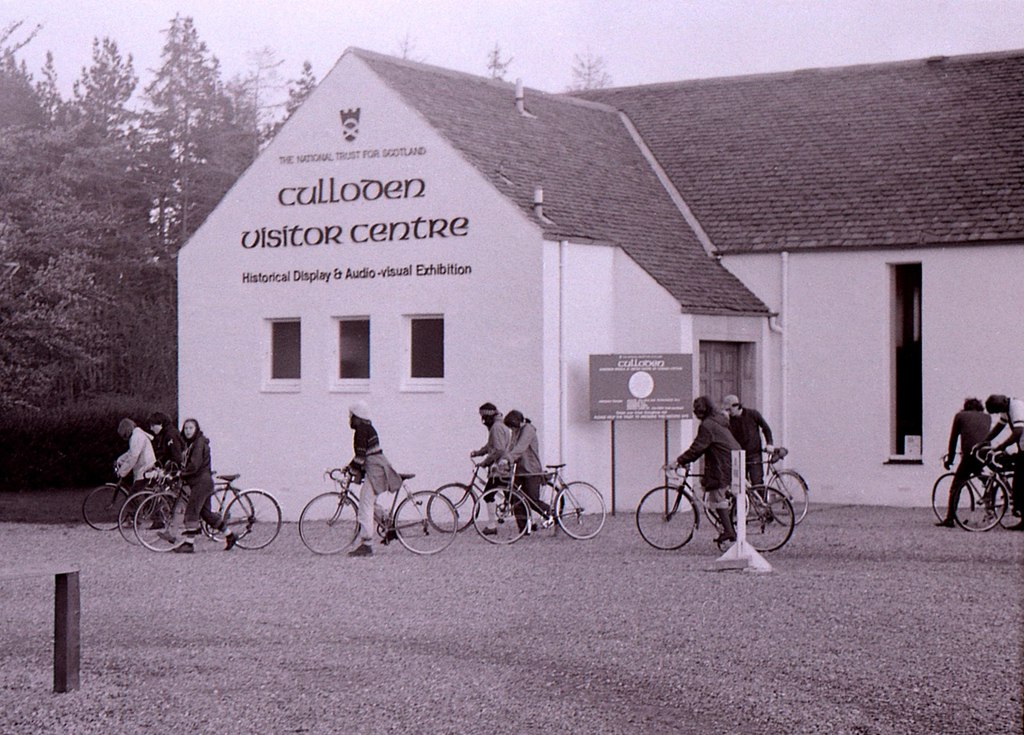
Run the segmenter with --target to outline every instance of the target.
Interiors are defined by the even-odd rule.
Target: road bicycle
[[[395,538],[411,552],[421,555],[437,554],[445,549],[453,542],[458,530],[458,514],[449,499],[435,491],[410,491],[406,484],[415,474],[400,474],[402,482],[387,512],[375,505],[376,534],[386,543]],[[300,514],[299,533],[304,545],[316,554],[327,555],[336,554],[354,547],[359,537],[358,505],[360,500],[352,487],[356,479],[348,469],[336,468],[325,471],[325,476],[335,483],[336,489],[317,495],[308,502]]]
[[[495,496],[492,519],[490,504],[477,500],[473,509],[473,524],[479,534],[490,543],[502,545],[512,544],[535,529],[558,528],[574,539],[584,540],[593,538],[602,530],[606,517],[606,508],[603,496],[592,484],[582,481],[566,482],[560,473],[565,464],[545,465],[548,471],[540,474],[544,484],[552,488],[553,494],[548,513],[544,513],[528,496],[516,487],[517,468],[513,465],[508,484],[494,489]],[[520,472],[517,477],[532,476]]]
[[[132,494],[132,484],[129,478],[121,478],[116,482],[108,482],[90,491],[82,501],[82,516],[87,525],[97,530],[107,531],[126,528],[122,524],[122,511],[126,502]],[[152,490],[156,476],[153,469],[147,472],[148,480],[145,491]],[[173,471],[173,466],[164,468],[155,468],[156,472]],[[129,514],[127,526],[128,535],[131,535],[131,517]]]
[[[474,510],[482,497],[488,480],[488,469],[471,460],[473,467],[473,473],[468,483],[453,482],[438,487],[435,491],[446,497],[455,509],[458,517],[458,531],[463,531],[471,525],[473,520]]]
[[[771,452],[765,451],[766,478],[763,484],[782,492],[791,502],[795,515],[795,523],[800,523],[806,515],[809,507],[809,485],[800,473],[792,469],[778,469],[777,464],[788,455],[788,450],[784,447],[776,447]]]
[[[280,506],[271,494],[258,488],[242,489],[233,484],[240,474],[216,475],[215,489],[209,501],[210,508],[222,521],[221,528],[215,529],[202,522],[200,527],[205,535],[212,539],[219,539],[229,531],[236,537],[235,545],[240,549],[253,550],[265,548],[277,538],[282,522]],[[171,551],[181,541],[171,530],[179,527],[189,498],[188,486],[182,482],[165,491],[154,493],[142,501],[133,518],[134,532],[140,543],[148,549],[159,552]]]
[[[1007,512],[1011,495],[1009,475],[1010,471],[1006,453],[988,450],[974,453],[985,469],[982,474],[969,478],[961,487],[959,492],[954,499],[955,504],[953,517],[958,526],[969,531],[987,531],[1002,523],[1004,518],[1013,519],[1013,514]]]
[[[130,495],[124,502],[119,513],[117,527],[123,539],[130,544],[136,545],[140,543],[134,529],[134,520],[135,514],[144,500],[155,493],[168,492],[176,492],[181,482],[180,475],[174,463],[168,463],[167,467],[158,467],[147,473],[148,482],[145,488]]]
[[[691,484],[689,466],[664,465],[665,483],[648,491],[641,499],[636,512],[636,524],[642,538],[657,549],[672,550],[680,548],[690,541],[700,524],[700,507],[703,506],[703,515],[721,532],[720,521],[701,495],[696,494]],[[756,550],[762,552],[775,551],[789,542],[795,527],[795,515],[791,501],[778,489],[765,485],[751,486],[745,483],[747,505],[746,524],[746,540]],[[729,494],[730,508],[735,525],[736,519],[736,498]]]

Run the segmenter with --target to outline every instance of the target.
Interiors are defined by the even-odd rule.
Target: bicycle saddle
[[[563,464],[550,464],[546,465],[547,468],[552,469],[560,469],[566,466],[565,463],[561,463]]]
[[[226,475],[217,475],[217,478],[224,481],[231,482],[239,478],[241,474],[228,474]]]
[[[405,481],[414,478],[416,475],[413,473],[409,474],[405,473],[399,473],[403,481]]]

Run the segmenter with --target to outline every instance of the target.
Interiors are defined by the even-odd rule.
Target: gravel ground
[[[545,533],[506,549],[488,545],[469,531],[439,557],[419,558],[398,546],[382,548],[373,560],[315,556],[304,549],[293,524],[266,551],[222,553],[214,542],[201,543],[194,556],[158,555],[82,525],[0,524],[0,565],[72,562],[81,567],[82,621],[81,690],[52,694],[52,578],[0,581],[0,733],[513,733],[1022,733],[1023,534],[998,529],[981,535],[933,527],[930,509],[815,506],[785,549],[765,556],[775,568],[769,575],[712,570],[716,552],[707,526],[679,552],[659,552],[643,544],[628,513],[611,518],[600,536],[587,543]]]

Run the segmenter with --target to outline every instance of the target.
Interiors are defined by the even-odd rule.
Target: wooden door
[[[756,386],[755,356],[754,343],[732,342],[701,341],[699,345],[700,355],[700,373],[699,378],[700,394],[709,396],[716,407],[720,407],[723,397],[730,394],[738,395],[743,403],[753,407],[757,405]]]

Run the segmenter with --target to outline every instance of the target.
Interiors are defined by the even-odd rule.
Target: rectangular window
[[[894,417],[893,453],[899,457],[919,458],[921,454],[923,420],[922,415],[922,270],[920,263],[893,265],[892,335],[893,339],[892,352],[894,363],[892,399],[892,409]]]
[[[370,379],[370,320],[365,318],[339,320],[339,364],[338,379],[345,380]]]
[[[443,379],[445,375],[444,354],[444,318],[439,316],[425,316],[410,318],[410,377],[414,379]]]
[[[301,322],[297,320],[280,320],[271,322],[271,367],[270,376],[272,380],[297,380],[301,378]]]

